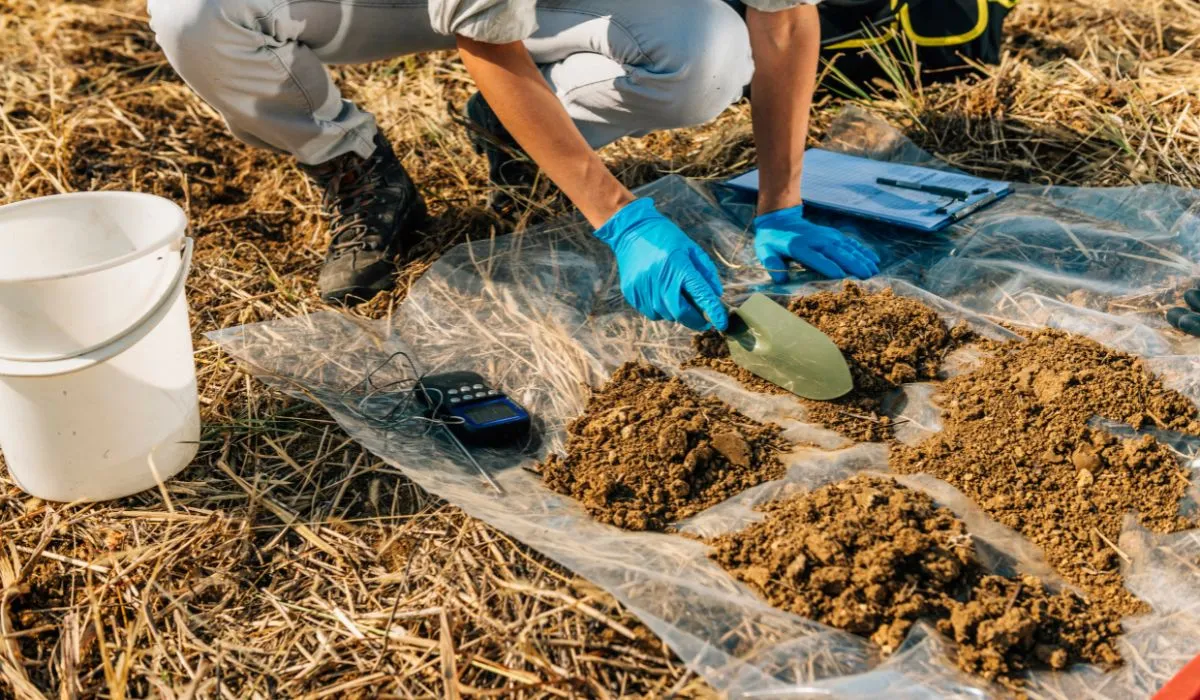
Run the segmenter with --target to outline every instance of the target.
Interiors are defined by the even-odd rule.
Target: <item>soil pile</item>
[[[1187,476],[1170,450],[1149,436],[1126,441],[1087,425],[1093,414],[1139,427],[1155,427],[1200,435],[1196,409],[1184,396],[1165,388],[1145,367],[1140,359],[1107,348],[1093,341],[1050,329],[1033,332],[1028,341],[993,345],[993,352],[976,371],[944,382],[938,400],[946,411],[943,431],[914,447],[898,446],[891,453],[891,469],[901,473],[928,473],[954,484],[999,521],[1021,532],[1044,550],[1048,559],[1067,579],[1081,587],[1094,602],[1122,615],[1143,611],[1144,605],[1123,588],[1116,545],[1124,515],[1136,511],[1142,524],[1155,532],[1170,532],[1190,526],[1179,514],[1178,503],[1187,489]]]
[[[1012,683],[1010,675],[1035,666],[1062,668],[1078,660],[1111,666],[1121,662],[1112,642],[1121,632],[1120,623],[1070,592],[1050,593],[1037,578],[1009,579],[988,574],[978,562],[971,537],[961,521],[922,492],[910,490],[887,479],[859,476],[764,506],[765,519],[741,531],[714,539],[712,558],[777,607],[871,639],[887,654],[896,650],[913,624],[924,618],[959,643],[958,665],[971,673]]]
[[[1077,662],[1093,663],[1107,668],[1117,667],[1123,661],[1116,647],[1116,639],[1123,631],[1117,616],[1069,591],[1050,592],[1038,577],[1022,576],[1017,579],[988,574],[973,585],[967,601],[951,604],[949,617],[937,621],[937,630],[958,643],[956,659],[962,670],[1013,686],[1012,674],[1041,667],[1060,671]]]
[[[786,469],[778,455],[787,449],[778,426],[759,423],[744,416],[716,397],[703,397],[676,378],[670,378],[659,369],[643,363],[629,363],[620,368],[606,384],[592,394],[584,414],[568,426],[567,457],[552,456],[540,467],[546,486],[579,500],[597,520],[633,530],[663,530],[672,522],[683,519],[760,483],[782,477]]]
[[[803,401],[809,410],[809,419],[857,441],[882,441],[892,437],[892,425],[889,417],[880,413],[883,396],[903,383],[935,379],[945,355],[972,337],[971,331],[963,324],[950,329],[934,310],[917,300],[895,295],[891,289],[871,293],[849,281],[839,291],[819,293],[794,299],[789,306],[790,310],[828,335],[843,352],[851,368],[855,389],[847,396],[831,402]],[[694,339],[697,355],[687,365],[708,367],[734,377],[750,390],[762,393],[787,394],[784,390],[740,368],[730,360],[726,344],[718,333],[708,332]]]
[[[851,282],[846,282],[840,292],[825,292],[793,299],[788,309],[831,337],[848,358],[857,391],[874,394],[887,391],[905,383],[936,378],[942,361],[947,353],[970,338],[972,333],[963,323],[951,330],[933,309],[915,299],[895,295],[892,289],[872,293]]]

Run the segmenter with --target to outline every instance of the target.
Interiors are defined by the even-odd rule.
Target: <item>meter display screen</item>
[[[485,424],[519,416],[510,406],[503,402],[496,402],[467,408],[462,414],[470,421],[477,424]]]

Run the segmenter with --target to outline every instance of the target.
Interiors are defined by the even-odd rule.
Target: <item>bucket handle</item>
[[[144,314],[124,329],[106,340],[83,349],[62,354],[33,357],[13,357],[0,355],[0,361],[23,363],[51,363],[76,358],[116,344],[139,329],[152,317],[161,311],[163,307],[173,301],[179,288],[183,285],[190,271],[194,249],[194,238],[184,236],[181,263],[175,276],[157,303]]]

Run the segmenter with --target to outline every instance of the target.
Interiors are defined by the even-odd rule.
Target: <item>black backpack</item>
[[[972,70],[970,61],[988,64],[999,63],[1004,19],[1019,0],[825,0],[818,5],[822,35],[822,58],[849,81],[861,85],[876,77],[887,77],[879,56],[892,56],[911,77],[913,63],[920,66],[922,79],[927,82],[952,79]],[[841,81],[836,76],[827,75],[824,85],[836,89]],[[726,0],[744,14],[745,8],[738,0]]]
[[[1018,0],[825,0],[818,6],[822,32],[822,57],[851,82],[860,83],[885,74],[879,56],[890,56],[903,66],[919,65],[922,79],[926,81],[950,80],[972,70],[971,62],[994,64],[999,62],[1003,38],[1003,22]],[[826,86],[836,87],[837,79],[826,77]],[[911,75],[911,67],[904,70]]]

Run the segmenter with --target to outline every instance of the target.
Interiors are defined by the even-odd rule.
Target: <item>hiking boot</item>
[[[348,304],[358,303],[394,286],[394,258],[405,247],[413,243],[414,230],[426,216],[425,205],[414,184],[382,134],[375,136],[375,150],[367,159],[350,152],[318,166],[300,166],[324,191],[322,207],[332,226],[331,240],[318,284],[322,299],[328,302]]]
[[[476,92],[466,103],[465,114],[470,139],[476,153],[487,156],[489,181],[494,187],[488,198],[488,205],[493,211],[500,212],[512,209],[516,204],[516,196],[519,191],[527,197],[538,180],[539,171],[537,166],[523,151],[501,122],[480,93]]]

